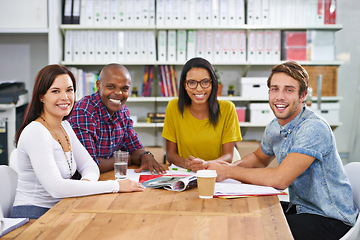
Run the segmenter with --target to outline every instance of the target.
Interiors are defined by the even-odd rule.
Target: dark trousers
[[[311,239],[317,240],[321,239],[332,240],[332,239],[337,240],[347,233],[351,227],[345,224],[341,221],[336,219],[326,217],[314,214],[303,213],[299,214],[296,213],[296,208],[294,205],[289,208],[289,202],[281,202],[282,207],[286,217],[287,221],[292,233],[295,240],[302,240],[300,239],[313,240]]]

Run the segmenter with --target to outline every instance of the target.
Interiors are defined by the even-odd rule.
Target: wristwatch
[[[141,160],[144,154],[148,154],[152,156],[153,158],[154,156],[150,151],[146,151],[142,153],[141,153],[139,157],[140,163],[141,161]]]

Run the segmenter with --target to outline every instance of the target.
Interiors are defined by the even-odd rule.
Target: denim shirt
[[[276,118],[269,123],[265,130],[263,140],[261,144],[261,149],[266,155],[271,156],[275,155],[279,165],[289,153],[298,153],[308,155],[315,158],[311,165],[290,184],[289,188],[290,202],[296,205],[297,213],[308,213],[320,215],[331,218],[337,219],[348,225],[353,226],[359,211],[353,201],[351,186],[343,167],[342,162],[336,148],[335,138],[331,129],[327,122],[305,106],[302,111],[292,121],[281,127]]]

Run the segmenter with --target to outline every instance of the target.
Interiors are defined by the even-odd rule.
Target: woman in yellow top
[[[181,74],[179,88],[179,98],[173,99],[169,102],[166,110],[164,126],[162,135],[166,140],[166,155],[169,162],[181,167],[196,171],[202,169],[204,161],[221,160],[231,163],[236,141],[242,141],[239,124],[234,105],[232,102],[225,100],[217,100],[218,80],[213,67],[208,61],[202,58],[193,58],[186,63],[183,68]]]

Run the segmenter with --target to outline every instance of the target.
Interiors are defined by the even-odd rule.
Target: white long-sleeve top
[[[73,175],[77,169],[84,178],[91,181],[82,181],[70,179],[70,169],[63,150],[61,146],[52,136],[45,126],[38,122],[34,121],[25,127],[20,136],[18,143],[17,157],[18,173],[18,182],[14,205],[32,205],[50,208],[63,198],[115,192],[119,192],[119,185],[116,180],[102,181],[97,181],[100,175],[99,168],[78,139],[70,125],[67,121],[63,121],[62,125],[69,137],[72,150],[72,154],[71,175]],[[70,161],[71,155],[70,151],[66,152],[68,160]]]

